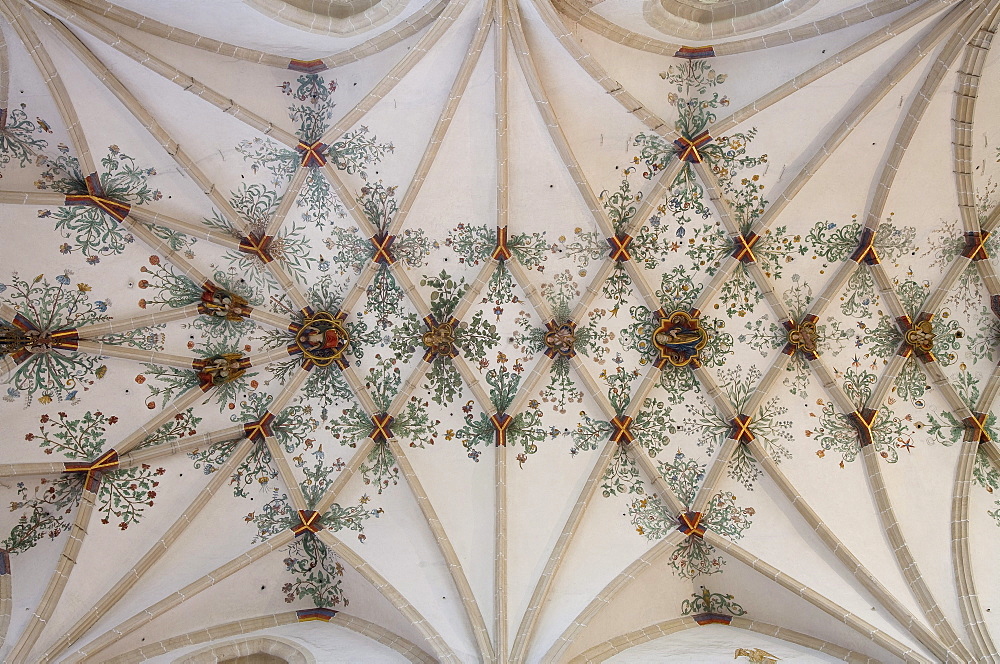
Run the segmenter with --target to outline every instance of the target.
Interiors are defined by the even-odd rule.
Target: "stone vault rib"
[[[174,161],[180,173],[192,179],[213,205],[219,209],[229,220],[235,223],[240,217],[223,194],[216,189],[215,185],[190,156],[183,150],[179,144],[111,70],[58,19],[51,19],[37,10],[33,12],[43,21],[47,21],[51,27],[76,56],[90,71],[119,101],[135,118]],[[158,223],[152,220],[147,223]]]
[[[224,464],[218,468],[209,482],[182,512],[180,516],[135,564],[132,568],[125,572],[116,584],[106,591],[104,595],[57,641],[46,651],[39,661],[44,662],[52,661],[58,658],[71,647],[121,600],[163,555],[181,535],[209,501],[230,477],[251,450],[254,444],[248,438],[243,438],[237,444]]]
[[[390,235],[398,233],[403,226],[415,200],[422,187],[438,153],[480,57],[494,20],[491,6],[498,0],[487,0],[474,35],[450,89],[447,101],[440,114],[409,185],[404,193],[397,212],[386,229]]]
[[[843,11],[837,14],[788,29],[778,30],[758,36],[721,42],[712,46],[716,56],[740,54],[806,40],[840,30],[916,4],[921,7],[920,0],[871,0],[867,3]],[[553,0],[552,5],[565,17],[563,21],[572,21],[612,41],[634,49],[666,56],[673,56],[684,46],[680,43],[666,42],[633,32],[611,22],[585,3],[578,0]]]
[[[154,72],[246,124],[259,132],[276,140],[291,148],[298,144],[298,139],[293,135],[275,126],[270,122],[246,109],[196,80],[179,69],[152,55],[61,0],[37,0],[36,4],[49,14],[65,22],[76,26]]]
[[[975,202],[975,194],[972,176],[972,147],[973,123],[983,70],[998,24],[998,18],[995,11],[993,17],[985,22],[965,46],[963,58],[955,85],[952,121],[952,140],[955,166],[954,170],[960,215],[966,232],[981,230]]]
[[[778,199],[772,203],[754,223],[751,230],[759,235],[774,222],[776,218],[809,181],[837,148],[890,91],[909,72],[961,23],[972,13],[981,17],[985,10],[974,5],[963,5],[959,4],[950,10],[936,22],[916,46],[898,59],[893,67],[846,115],[807,162],[778,195]]]
[[[96,171],[95,163],[71,98],[62,81],[47,51],[24,13],[27,8],[22,5],[15,4],[13,0],[0,0],[0,5],[43,77],[68,132],[81,168],[88,174]]]
[[[181,604],[185,601],[260,559],[273,551],[284,547],[294,539],[295,535],[289,527],[243,553],[209,573],[151,605],[84,645],[63,661],[75,664],[85,661],[91,661],[105,649],[137,629]]]
[[[417,645],[379,625],[340,611],[330,611],[331,615],[315,618],[308,616],[308,610],[283,612],[215,625],[149,644],[109,659],[106,664],[129,664],[165,654],[184,647],[214,641],[236,635],[250,634],[264,629],[317,619],[350,630],[391,648],[412,662],[420,664],[434,664],[437,660]]]
[[[425,55],[458,18],[469,0],[450,0],[448,5],[433,23],[431,27],[408,52],[383,78],[375,87],[325,133],[321,140],[330,145],[339,139],[393,89],[398,82],[422,60]]]
[[[430,646],[441,661],[458,663],[460,660],[435,629],[402,594],[392,586],[390,582],[372,567],[360,556],[340,541],[331,531],[323,529],[317,535],[323,543],[348,563],[396,607],[425,637]]]
[[[626,633],[592,647],[570,660],[569,664],[588,664],[602,662],[614,655],[646,642],[684,630],[699,627],[699,623],[692,617],[682,617],[656,623],[643,628]],[[834,643],[783,627],[736,616],[727,624],[732,627],[762,634],[807,647],[854,664],[879,664],[877,660]]]
[[[227,57],[281,69],[292,69],[301,61],[251,48],[242,47],[216,40],[172,26],[102,0],[71,0],[74,4],[121,24],[164,39]],[[325,68],[331,69],[357,61],[386,49],[417,33],[432,22],[448,4],[451,0],[436,0],[375,36],[349,49],[319,59]]]

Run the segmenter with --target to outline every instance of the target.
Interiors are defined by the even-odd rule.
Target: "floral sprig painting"
[[[287,81],[280,86],[282,92],[297,102],[288,107],[288,116],[297,126],[296,135],[304,144],[315,144],[328,130],[336,104],[334,94],[338,90],[336,81],[328,81],[320,74],[302,74],[294,83]],[[368,179],[368,170],[394,151],[392,143],[379,141],[366,126],[362,126],[345,134],[336,142],[323,148],[321,154],[338,169]],[[265,171],[271,175],[270,188],[273,194],[290,181],[300,166],[301,156],[298,152],[263,138],[258,137],[241,142],[237,147],[253,172]],[[326,177],[318,169],[309,168],[302,188],[295,202],[306,225],[322,229],[336,220],[347,218],[343,202],[338,199]]]
[[[698,137],[711,129],[719,110],[729,105],[729,97],[713,90],[727,80],[727,75],[717,72],[708,60],[696,59],[672,66],[660,76],[674,89],[668,95],[668,102],[677,109],[676,131],[688,142],[697,142]],[[719,136],[697,148],[700,158],[708,164],[716,176],[736,215],[738,224],[744,229],[760,214],[766,202],[759,194],[761,189],[756,178],[740,178],[743,172],[767,162],[766,155],[756,157],[747,153],[747,148],[756,136],[756,129]],[[695,173],[691,161],[684,160],[680,171],[671,183],[660,214],[670,213],[681,230],[697,216],[707,220],[711,213],[705,199],[705,190]],[[642,177],[651,179],[687,148],[668,142],[658,135],[641,133],[633,141],[641,151],[634,159],[635,164],[644,168]],[[684,233],[677,233],[677,237],[684,237]]]
[[[475,448],[481,446],[502,445],[518,450],[515,457],[521,465],[538,449],[537,445],[548,437],[549,433],[542,423],[542,412],[536,400],[530,400],[527,409],[514,413],[506,412],[512,403],[519,386],[524,368],[519,360],[512,360],[502,353],[498,353],[494,364],[485,363],[485,380],[488,386],[491,400],[495,412],[487,413],[480,411],[477,416],[472,412],[471,401],[463,408],[465,425],[454,433],[466,449],[470,458],[478,462],[481,453]]]
[[[822,448],[816,453],[822,459],[827,451],[835,451],[841,454],[840,466],[855,460],[861,447],[858,429],[845,414],[839,412],[833,402],[820,399],[817,403],[821,408],[808,414],[817,419],[819,424],[814,428],[806,430],[805,434],[818,442]],[[889,406],[882,406],[877,412],[870,428],[873,445],[878,454],[890,464],[898,461],[902,441],[910,440],[910,423],[897,416]],[[860,410],[869,399],[876,380],[875,375],[865,370],[851,367],[844,373],[844,391]]]
[[[54,477],[40,477],[31,489],[28,482],[18,482],[16,488],[18,500],[10,503],[10,511],[19,513],[17,521],[0,546],[13,553],[23,553],[46,539],[53,540],[72,526],[72,515],[83,496],[86,473],[66,472]],[[96,489],[95,511],[103,525],[114,525],[123,531],[142,519],[157,498],[160,479],[166,472],[164,468],[143,463],[133,467],[117,468],[100,474]],[[40,415],[36,432],[25,433],[24,440],[38,443],[47,454],[57,454],[72,461],[90,461],[101,455],[106,443],[106,433],[120,421],[118,416],[88,411],[79,418],[73,418],[65,412]]]
[[[730,491],[718,491],[712,495],[704,512],[699,514],[688,512],[688,520],[694,514],[697,525],[732,540],[740,539],[751,524],[751,517],[756,513],[753,507],[740,507],[736,496]],[[681,578],[692,578],[721,572],[726,560],[699,535],[693,533],[687,535],[670,555],[669,564]],[[678,515],[670,515],[661,496],[654,494],[634,498],[629,507],[629,515],[638,533],[653,541],[661,539],[678,527]],[[688,511],[705,476],[705,468],[695,460],[689,458],[679,450],[671,462],[659,462],[658,469],[660,474]]]
[[[40,213],[41,218],[54,220],[56,227],[68,241],[60,251],[65,254],[80,253],[88,264],[95,265],[104,257],[122,253],[128,244],[134,242],[134,236],[125,230],[121,223],[105,210],[93,205],[65,205],[52,212],[47,210]],[[139,205],[162,199],[162,193],[149,184],[149,178],[156,175],[155,168],[141,168],[133,158],[126,154],[116,145],[111,145],[100,163],[101,170],[98,174],[102,197],[131,205]],[[64,152],[57,157],[44,160],[45,169],[36,184],[37,189],[55,191],[68,195],[87,195],[93,193],[86,182],[87,173],[82,173],[78,160]]]
[[[745,369],[740,365],[720,371],[720,386],[737,412],[750,416],[750,430],[755,440],[776,464],[793,457],[788,445],[792,443],[792,420],[783,418],[788,414],[788,408],[780,404],[779,397],[772,397],[763,402],[756,413],[744,413],[744,408],[762,376],[757,366]],[[715,407],[702,400],[698,408],[682,421],[686,430],[697,432],[699,445],[704,446],[709,455],[720,449],[733,430],[733,424],[724,418]],[[727,471],[729,476],[750,490],[754,482],[761,477],[762,472],[752,452],[743,443],[735,446]]]
[[[23,168],[40,157],[44,158],[42,153],[48,146],[48,141],[44,135],[52,133],[47,122],[37,117],[35,121],[31,120],[27,113],[27,105],[23,103],[18,106],[8,109],[0,109],[0,171],[13,162]]]
[[[19,324],[0,322],[5,340],[0,353],[16,355],[17,366],[7,380],[10,384],[5,401],[24,397],[28,404],[34,397],[43,405],[55,400],[72,401],[106,375],[108,369],[100,357],[76,352],[52,341],[52,333],[111,319],[107,312],[111,305],[110,299],[92,300],[90,294],[93,289],[89,284],[81,281],[73,282],[73,273],[68,270],[50,280],[45,274],[39,274],[29,281],[15,272],[7,283],[0,283],[0,300],[11,307],[21,318]]]

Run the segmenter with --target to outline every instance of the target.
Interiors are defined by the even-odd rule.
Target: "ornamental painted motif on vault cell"
[[[442,534],[504,511],[478,493],[482,476],[503,477],[498,486],[542,513],[560,513],[576,497],[525,489],[526,482],[567,477],[602,495],[594,500],[620,520],[614,545],[623,551],[660,552],[670,573],[685,587],[678,614],[700,622],[729,622],[749,613],[727,589],[741,545],[754,552],[786,523],[762,508],[785,484],[846,486],[862,471],[869,481],[908,484],[914,467],[948,451],[963,455],[980,517],[1000,527],[1000,475],[990,454],[1000,429],[990,408],[1000,336],[1000,301],[992,268],[1000,239],[983,231],[995,221],[997,190],[984,162],[962,213],[971,218],[940,219],[931,230],[903,197],[876,213],[831,205],[783,216],[785,164],[793,163],[765,112],[748,122],[724,117],[749,88],[711,48],[682,47],[650,86],[660,98],[642,110],[665,118],[598,152],[565,179],[589,191],[583,217],[543,218],[542,195],[496,214],[492,184],[489,204],[420,209],[417,191],[429,181],[457,199],[476,181],[459,161],[421,171],[415,128],[375,112],[343,82],[358,73],[345,66],[335,78],[320,59],[254,75],[272,87],[260,108],[278,107],[288,118],[251,133],[240,121],[253,115],[231,100],[240,132],[219,149],[225,173],[199,180],[197,160],[171,171],[131,135],[91,153],[62,141],[78,129],[54,127],[26,102],[0,110],[0,170],[25,177],[44,202],[28,209],[43,269],[18,256],[0,281],[0,353],[7,371],[2,399],[18,441],[11,468],[45,468],[15,479],[1,548],[19,560],[56,550],[74,528],[94,537],[137,537],[173,520],[187,493],[210,495],[228,539],[220,544],[242,550],[280,537],[280,590],[266,589],[281,603],[336,611],[347,608],[366,539],[402,533],[391,507],[412,499],[426,519],[428,541],[437,543],[452,575],[460,557]],[[557,147],[528,172],[540,189],[545,169],[576,156]],[[509,78],[542,105],[533,76]],[[453,484],[420,485],[442,467]],[[197,205],[180,202],[198,187],[207,195]],[[466,611],[476,596],[456,581]],[[428,507],[448,496],[439,516]],[[99,527],[85,523],[91,505]],[[439,135],[427,155],[446,145]]]

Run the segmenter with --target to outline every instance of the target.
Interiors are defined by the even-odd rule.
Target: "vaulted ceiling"
[[[991,234],[1000,222],[1000,66],[990,44],[1000,18],[1000,0],[383,0],[0,0],[0,498],[0,654],[5,662],[214,661],[260,652],[291,662],[320,661],[753,661],[998,661],[1000,430],[992,411],[1000,385],[1000,244]]]

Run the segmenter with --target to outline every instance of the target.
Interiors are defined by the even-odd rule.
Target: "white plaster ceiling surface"
[[[0,659],[6,662],[202,662],[256,655],[306,662],[999,661],[1000,453],[994,403],[1000,384],[1000,246],[992,235],[1000,221],[1000,64],[991,46],[1000,0],[797,1],[433,0],[342,2],[247,0],[0,0],[0,618]]]

